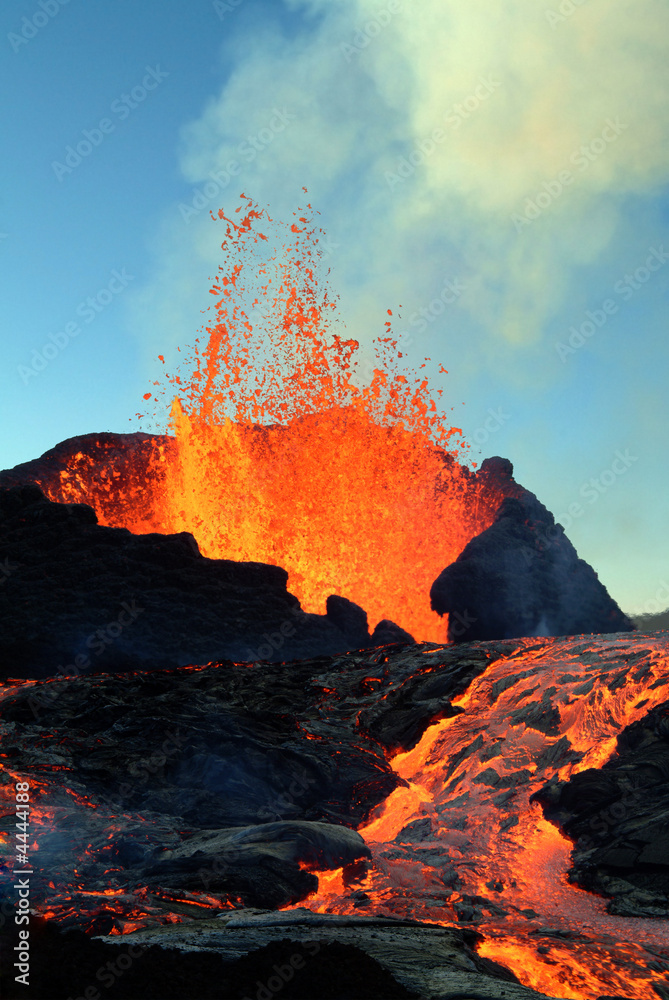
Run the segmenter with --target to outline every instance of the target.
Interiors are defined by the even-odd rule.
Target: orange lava
[[[139,531],[192,531],[204,556],[279,564],[289,572],[288,587],[308,612],[324,614],[326,597],[336,592],[366,609],[371,628],[387,617],[421,640],[446,641],[446,624],[429,606],[429,588],[442,569],[456,558],[470,539],[490,525],[501,497],[483,488],[472,473],[455,459],[465,447],[459,428],[448,427],[423,374],[405,370],[387,317],[384,333],[376,342],[377,365],[368,384],[357,385],[359,343],[338,334],[335,306],[319,268],[318,232],[310,207],[295,214],[294,223],[282,226],[245,199],[231,218],[217,213],[225,228],[224,259],[213,287],[215,318],[206,328],[206,342],[197,341],[180,374],[168,375],[158,390],[156,405],[171,400],[171,429],[175,438],[158,440],[143,481],[111,465],[99,475],[85,455],[77,455],[52,494],[52,499],[90,502],[103,523]]]
[[[525,649],[493,662],[454,703],[465,712],[431,725],[413,750],[395,755],[391,766],[409,784],[396,788],[359,831],[372,851],[373,863],[366,875],[347,888],[341,871],[324,877],[312,897],[299,904],[323,913],[360,913],[413,918],[459,927],[458,904],[474,897],[493,903],[489,911],[484,902],[475,928],[486,937],[480,953],[512,969],[523,984],[555,997],[593,1000],[602,995],[619,995],[640,1000],[657,1000],[651,983],[665,980],[648,969],[641,944],[667,952],[667,920],[609,916],[602,898],[586,893],[566,879],[572,843],[550,824],[529,797],[551,779],[563,779],[590,767],[599,767],[612,756],[618,732],[669,698],[669,658],[662,638],[649,640],[649,670],[626,668],[626,637],[598,638],[595,650],[621,650],[610,662],[589,659],[582,639],[524,640]],[[542,702],[560,711],[550,736],[515,719],[512,714],[529,702]],[[566,737],[570,751],[584,754],[581,760],[539,766],[540,755]],[[432,832],[417,848],[400,832],[412,821],[430,817]],[[447,889],[428,855],[435,850],[457,871],[459,883]],[[364,909],[358,908],[361,891],[370,899]],[[428,851],[424,865],[419,858],[422,849]],[[407,843],[413,858],[400,848]],[[514,794],[504,802],[505,790]],[[501,780],[492,782],[491,771]]]

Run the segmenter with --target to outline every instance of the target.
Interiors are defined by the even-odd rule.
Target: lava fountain
[[[205,556],[280,565],[289,572],[288,586],[308,612],[324,614],[326,596],[336,592],[365,608],[372,628],[384,617],[393,620],[419,639],[446,640],[447,623],[429,608],[429,589],[436,576],[457,557],[469,540],[491,524],[501,496],[456,460],[466,448],[460,430],[445,423],[425,374],[399,371],[402,355],[392,335],[390,317],[375,345],[377,363],[367,384],[357,385],[359,342],[336,333],[336,307],[320,264],[319,233],[311,215],[298,211],[290,225],[280,225],[244,197],[231,219],[221,209],[215,222],[225,225],[224,259],[212,288],[215,316],[176,374],[166,376],[153,395],[155,406],[171,396],[171,437],[157,440],[146,476],[121,483],[111,470],[100,476],[82,454],[62,473],[59,486],[46,488],[51,500],[91,503],[102,523],[135,531],[192,532]]]

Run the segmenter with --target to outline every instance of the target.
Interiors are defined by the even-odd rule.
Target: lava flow
[[[324,614],[326,597],[335,592],[366,609],[371,629],[386,617],[418,638],[444,642],[448,624],[429,608],[430,584],[474,536],[491,524],[501,497],[456,460],[465,447],[458,428],[445,426],[424,375],[394,371],[403,355],[392,338],[390,318],[376,344],[377,365],[367,385],[356,386],[358,342],[335,333],[335,307],[319,269],[318,231],[303,213],[285,230],[248,201],[238,222],[218,213],[226,229],[222,248],[226,256],[214,286],[216,320],[208,327],[205,347],[196,342],[185,373],[168,376],[157,397],[172,394],[171,437],[158,438],[142,475],[94,467],[83,455],[76,455],[57,487],[44,486],[51,500],[91,503],[102,523],[135,531],[192,532],[205,556],[280,565],[289,572],[288,587],[308,612]]]
[[[636,673],[629,665],[623,638],[599,638],[595,647],[582,639],[524,640],[525,647],[493,663],[454,704],[464,712],[430,726],[414,749],[394,756],[392,767],[407,784],[394,791],[360,832],[374,853],[370,871],[346,883],[343,870],[322,874],[318,892],[303,905],[322,913],[358,913],[411,917],[435,923],[460,925],[472,921],[485,938],[479,952],[511,968],[523,984],[550,995],[581,1000],[614,994],[640,1000],[658,1000],[651,983],[667,981],[647,968],[654,954],[668,955],[667,921],[609,916],[603,900],[570,884],[566,879],[572,843],[547,821],[531,796],[547,783],[605,763],[611,757],[620,731],[669,697],[669,660],[664,639],[643,638],[650,658]],[[622,654],[617,664],[602,658],[619,650]]]
[[[568,880],[570,843],[546,819],[532,795],[558,779],[566,780],[613,757],[620,732],[659,706],[669,707],[669,659],[665,637],[620,635],[477,643],[459,653],[432,644],[361,651],[337,658],[285,665],[223,663],[156,673],[65,677],[5,689],[2,781],[11,820],[11,794],[15,781],[30,781],[30,853],[34,910],[64,928],[79,926],[91,934],[127,934],[138,929],[225,915],[248,906],[274,907],[238,896],[226,873],[234,869],[236,857],[202,852],[223,826],[243,829],[267,813],[247,805],[262,790],[268,775],[264,756],[247,770],[243,748],[226,759],[260,689],[266,701],[248,731],[268,733],[278,724],[277,743],[269,744],[279,789],[286,786],[279,762],[288,737],[285,775],[294,776],[298,760],[323,761],[322,777],[334,770],[338,782],[327,791],[310,779],[329,816],[334,790],[348,780],[342,753],[359,753],[357,768],[375,747],[367,727],[385,718],[390,695],[401,720],[424,702],[423,693],[453,684],[454,715],[429,725],[414,747],[393,757],[392,766],[402,783],[358,827],[372,858],[318,874],[318,889],[310,896],[302,889],[278,909],[305,907],[323,913],[394,917],[473,929],[481,935],[479,953],[510,968],[523,984],[554,997],[593,1000],[603,996],[651,1000],[664,995],[669,959],[667,919],[611,916],[604,901]],[[157,732],[182,731],[183,747],[143,785],[138,762],[146,769]],[[310,693],[295,717],[284,697],[276,701],[279,677],[294,670]],[[468,683],[449,679],[462,660],[485,653],[495,658]],[[49,714],[40,724],[21,725],[35,691],[50,689]],[[223,759],[226,776],[241,767],[243,783],[222,794],[208,783]],[[293,816],[308,781],[281,804]],[[649,794],[642,789],[633,806],[637,821],[643,816]],[[235,821],[218,818],[230,808],[242,810]],[[317,755],[324,739],[331,749]],[[276,790],[268,800],[279,808]]]

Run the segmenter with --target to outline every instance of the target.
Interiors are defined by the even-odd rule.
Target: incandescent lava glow
[[[347,882],[345,868],[319,878],[319,890],[302,905],[323,913],[351,913],[403,917],[461,927],[470,920],[485,939],[478,952],[510,968],[524,985],[554,997],[590,1000],[612,995],[641,1000],[658,1000],[652,984],[667,981],[647,967],[654,955],[669,953],[667,920],[610,916],[602,898],[586,892],[567,880],[572,843],[547,821],[531,795],[550,782],[605,763],[615,751],[617,733],[669,698],[669,660],[664,639],[648,640],[648,660],[639,671],[626,658],[626,638],[613,636],[590,646],[585,638],[524,641],[518,652],[495,661],[452,703],[464,712],[431,725],[415,747],[392,758],[392,767],[407,784],[395,789],[359,830],[373,853],[368,873]],[[598,655],[620,648],[616,669]],[[416,836],[404,828],[421,819],[427,829]]]
[[[156,445],[150,475],[126,488],[133,496],[121,496],[113,475],[93,476],[81,455],[61,477],[60,489],[48,491],[53,500],[90,502],[102,522],[136,531],[192,532],[205,556],[280,565],[289,572],[288,588],[308,612],[324,614],[326,597],[337,592],[366,609],[371,629],[383,618],[391,619],[421,640],[445,641],[448,624],[429,608],[429,588],[442,569],[457,557],[469,540],[491,524],[501,497],[455,459],[466,448],[458,428],[445,426],[423,372],[400,372],[402,355],[386,318],[384,335],[375,341],[376,364],[366,385],[360,376],[357,341],[338,335],[335,303],[328,293],[311,206],[295,214],[292,224],[281,226],[243,196],[243,202],[229,219],[221,209],[215,222],[224,226],[224,262],[212,287],[214,318],[183,364],[184,370],[158,385],[158,400],[170,394],[172,438]]]

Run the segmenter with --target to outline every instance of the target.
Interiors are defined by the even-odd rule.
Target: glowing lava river
[[[359,829],[373,849],[374,867],[354,888],[368,896],[374,911],[440,922],[474,920],[486,939],[480,952],[514,969],[525,984],[557,997],[594,997],[604,993],[651,998],[644,958],[644,944],[667,953],[669,925],[666,921],[608,916],[603,900],[583,892],[566,880],[572,843],[544,819],[539,804],[530,804],[531,795],[550,781],[563,780],[580,771],[602,765],[614,751],[618,731],[667,699],[669,683],[667,640],[642,638],[649,659],[635,679],[624,666],[630,654],[629,639],[599,638],[593,643],[556,640],[522,646],[512,656],[495,661],[453,704],[464,712],[430,726],[414,749],[395,756],[391,765],[408,784],[392,793],[372,821]],[[344,891],[340,872],[324,877],[322,890],[307,904],[325,912],[354,912],[360,901]],[[608,686],[621,669],[624,681],[612,694]],[[439,661],[439,652],[425,651],[428,659]],[[445,855],[450,863],[446,880],[442,866]]]

